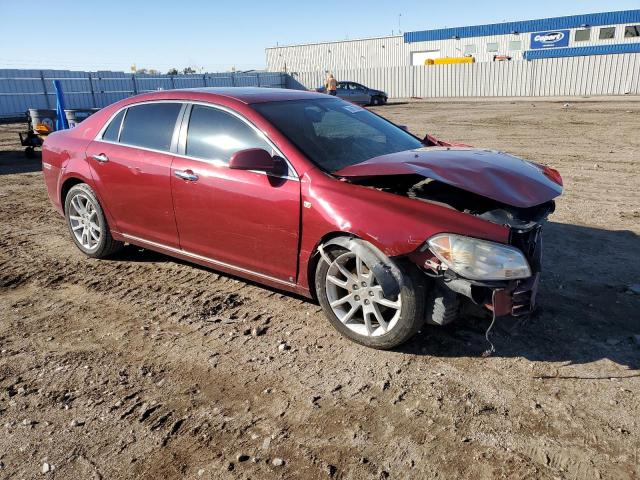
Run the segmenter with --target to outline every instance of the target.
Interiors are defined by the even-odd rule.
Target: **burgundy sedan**
[[[540,267],[541,225],[554,208],[554,198],[562,192],[562,179],[556,170],[503,153],[446,143],[427,136],[422,140],[370,111],[336,98],[311,92],[278,89],[234,88],[160,91],[127,98],[101,110],[73,129],[50,134],[43,145],[43,170],[50,200],[65,218],[76,246],[89,257],[104,258],[130,243],[274,287],[316,298],[337,330],[354,341],[374,348],[391,348],[409,339],[425,322],[442,325],[457,318],[464,304],[474,304],[495,316],[528,314],[534,307]]]

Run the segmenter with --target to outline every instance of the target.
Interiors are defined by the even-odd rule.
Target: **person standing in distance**
[[[337,82],[333,74],[330,73],[327,78],[325,84],[327,94],[335,96],[337,93]]]

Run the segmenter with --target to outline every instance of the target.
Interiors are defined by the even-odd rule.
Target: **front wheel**
[[[385,296],[381,285],[370,266],[357,253],[342,247],[334,247],[325,251],[329,264],[324,258],[320,260],[316,269],[315,283],[318,299],[326,315],[334,327],[343,335],[360,344],[377,349],[389,349],[404,343],[416,333],[424,324],[425,292],[425,283],[413,264],[399,265],[403,277],[399,293],[392,296]]]
[[[72,187],[67,194],[65,201],[65,215],[70,233],[78,248],[89,257],[98,258],[103,258],[112,254],[122,248],[123,244],[112,237],[103,211],[95,194],[89,185],[82,183]]]

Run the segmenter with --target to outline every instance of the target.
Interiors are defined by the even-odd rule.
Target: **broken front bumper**
[[[494,312],[496,316],[502,316],[506,315],[519,316],[529,314],[535,309],[537,292],[539,281],[539,272],[533,276],[522,280],[511,282],[514,284],[504,288],[495,288],[492,292],[491,304],[484,305],[489,309]]]
[[[535,309],[539,278],[539,272],[525,279],[517,280],[484,282],[469,280],[448,272],[443,278],[439,279],[441,286],[470,299],[473,303],[483,306],[497,316],[503,316],[507,315],[518,316],[529,314]]]

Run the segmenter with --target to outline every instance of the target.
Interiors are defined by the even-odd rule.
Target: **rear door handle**
[[[189,170],[184,171],[176,170],[174,173],[176,177],[186,180],[194,182],[198,180],[199,176]]]
[[[104,154],[100,153],[102,154],[96,154],[92,155],[92,158],[99,162],[104,163],[108,162],[108,157]]]

